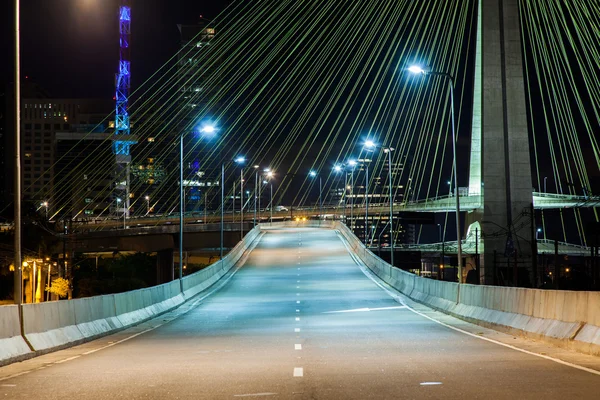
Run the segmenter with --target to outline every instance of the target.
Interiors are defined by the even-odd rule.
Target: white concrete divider
[[[415,300],[434,308],[475,323],[526,336],[541,339],[565,347],[590,354],[600,355],[600,292],[578,292],[463,284],[433,280],[420,277],[392,267],[369,251],[344,224],[337,222],[332,226],[341,233],[356,256],[380,278],[404,294]]]
[[[241,258],[246,251],[253,249],[262,233],[260,226],[257,226],[246,234],[242,241],[239,242],[223,259],[216,262],[196,273],[183,278],[183,285],[184,295],[186,299],[190,298],[207,289],[220,279],[231,270]]]
[[[39,354],[75,345],[145,321],[175,308],[214,284],[239,262],[243,255],[255,246],[261,234],[260,227],[255,227],[224,258],[222,262],[217,262],[205,269],[183,279],[184,294],[180,292],[181,287],[179,280],[156,286],[122,293],[62,301],[57,301],[23,305],[23,316],[25,336],[35,350],[31,351],[21,335],[17,305],[0,306],[0,366]]]
[[[30,349],[21,335],[18,310],[18,305],[4,305],[0,307],[0,366],[3,365],[2,361],[26,354],[31,353]]]

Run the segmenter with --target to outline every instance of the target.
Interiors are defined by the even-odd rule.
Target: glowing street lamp
[[[367,246],[368,231],[367,227],[368,223],[368,207],[369,185],[369,168],[367,160],[365,158],[365,169],[366,173],[365,178],[365,219],[364,234],[365,246]],[[373,140],[367,139],[363,144],[363,149],[368,152],[374,152],[377,146]]]
[[[391,147],[382,149],[388,156],[388,169],[389,189],[389,193],[390,213],[389,217],[390,235],[390,247],[391,261],[391,265],[394,266],[394,241],[393,218],[393,187],[392,178],[393,180],[392,173],[392,159],[391,154],[395,149]]]
[[[45,207],[45,219],[48,220],[48,209],[49,205],[48,201],[45,201],[41,203],[40,206]]]
[[[270,214],[270,223],[272,226],[273,218],[273,185],[272,180],[274,176],[274,172],[269,169],[266,169],[266,177],[268,178],[270,185],[270,202],[269,206]]]
[[[240,196],[241,200],[240,207],[240,235],[241,239],[239,240],[243,240],[243,210],[244,206],[243,183],[243,170],[244,170],[243,166],[246,160],[245,158],[240,156],[241,157],[237,157],[234,161],[236,164],[240,165]],[[233,200],[235,205],[235,190],[234,192],[234,198]]]
[[[353,230],[354,218],[353,219],[354,199],[353,191],[354,189],[354,168],[355,168],[357,164],[356,160],[351,159],[349,160],[348,160],[347,164],[350,168],[351,174],[350,193],[351,199],[351,208],[350,212],[351,226],[351,230]]]
[[[347,174],[344,173],[344,189],[342,193],[343,197],[343,206],[344,204],[343,211],[343,216],[345,221],[346,217],[346,199],[347,181]],[[333,169],[338,174],[344,170],[342,166],[336,164]]]
[[[456,142],[455,124],[454,87],[455,85],[453,76],[449,73],[429,70],[417,65],[412,65],[407,69],[413,74],[440,76],[448,79],[450,86],[451,108],[452,143],[453,145],[453,162],[454,184],[456,192],[456,209],[457,243],[458,269],[458,276],[459,284],[462,283],[462,247],[461,238],[460,217],[459,190],[458,186],[457,167]]]
[[[180,135],[180,156],[179,197],[180,213],[179,218],[179,272],[180,288],[183,293],[183,243],[184,221],[184,208],[183,169],[184,169],[183,165],[184,151],[183,139],[184,131]],[[217,127],[211,123],[204,123],[198,131],[205,137],[209,139],[213,137],[217,131]],[[223,255],[223,211],[221,212],[221,243],[220,258],[222,261]],[[222,164],[222,184],[224,179],[224,167]],[[222,209],[223,210],[223,184],[222,185],[222,197],[221,201]],[[174,270],[173,272],[173,280],[174,278]]]
[[[315,171],[311,171],[310,170],[309,175],[314,178],[318,176],[319,178],[319,207],[320,211],[319,212],[319,217],[322,218],[323,218],[322,206],[322,180],[320,176],[319,177]]]

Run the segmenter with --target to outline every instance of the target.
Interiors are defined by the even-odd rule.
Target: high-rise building
[[[67,175],[83,165],[78,163],[66,165],[65,161],[71,157],[88,157],[98,151],[97,146],[88,146],[85,153],[77,154],[77,148],[67,149],[63,140],[65,134],[68,134],[72,144],[85,139],[89,132],[106,129],[106,124],[102,124],[103,119],[112,111],[112,101],[101,99],[63,99],[53,98],[39,86],[30,82],[24,82],[21,91],[21,163],[22,195],[24,200],[31,203],[42,213],[46,213],[50,216],[55,212],[66,209],[73,204],[73,199],[65,194],[65,188],[73,183],[68,181]],[[10,150],[15,148],[13,134],[3,134],[4,154],[4,200],[8,203],[12,201],[14,184],[14,152]],[[6,118],[5,133],[14,132],[14,117]],[[5,116],[14,116],[14,102],[7,100]],[[13,99],[13,89],[11,84],[7,89],[7,99]]]
[[[200,211],[206,208],[214,208],[214,200],[219,198],[216,188],[220,187],[220,164],[215,156],[206,151],[201,151],[207,147],[198,144],[196,137],[185,134],[194,131],[203,119],[210,119],[211,113],[216,111],[218,102],[217,98],[220,87],[218,69],[221,64],[219,60],[208,56],[211,42],[215,37],[216,33],[214,28],[210,26],[210,21],[201,17],[197,24],[178,24],[181,48],[178,58],[177,76],[179,80],[180,98],[178,105],[184,112],[184,116],[181,120],[179,131],[184,132],[184,152],[186,159],[184,166],[184,187],[185,207],[186,211]]]

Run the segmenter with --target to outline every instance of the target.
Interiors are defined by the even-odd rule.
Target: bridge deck
[[[270,230],[236,274],[210,297],[143,325],[91,343],[0,368],[0,393],[7,398],[104,398],[195,398],[228,399],[241,397],[299,399],[431,398],[595,398],[600,390],[600,379],[596,375],[480,339],[489,337],[551,356],[556,350],[468,324],[415,305],[422,315],[397,302],[358,267],[334,230],[296,229]],[[431,321],[428,316],[470,332],[471,336]],[[598,360],[590,357],[584,361],[589,368],[599,367]]]

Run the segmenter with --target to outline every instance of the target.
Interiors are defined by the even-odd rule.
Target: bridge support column
[[[156,262],[157,280],[157,284],[167,283],[174,280],[174,249],[166,249],[157,252]]]
[[[478,33],[472,136],[472,150],[469,189],[472,194],[479,193],[482,197],[482,211],[474,214],[481,218],[484,248],[481,266],[481,283],[492,284],[494,270],[493,261],[495,252],[499,263],[505,265],[508,258],[513,266],[516,260],[521,271],[527,270],[528,274],[519,274],[519,282],[512,282],[513,285],[534,285],[532,273],[532,226],[530,214],[532,202],[532,185],[529,141],[525,97],[518,0],[486,0],[484,7],[481,0],[479,6]]]

